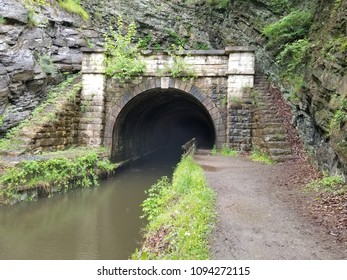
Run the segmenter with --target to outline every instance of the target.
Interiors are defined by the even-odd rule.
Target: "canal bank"
[[[138,218],[142,215],[140,204],[146,199],[145,190],[155,183],[161,176],[171,177],[174,168],[180,158],[179,154],[168,151],[161,151],[160,153],[128,165],[127,167],[118,169],[116,176],[101,181],[99,187],[86,189],[74,189],[65,194],[56,194],[52,197],[40,199],[30,203],[23,203],[11,206],[4,206],[0,208],[0,259],[128,259],[142,239],[140,229],[146,225],[146,220]]]

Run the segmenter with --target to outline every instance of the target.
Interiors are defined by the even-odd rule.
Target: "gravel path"
[[[302,197],[300,188],[290,188],[284,181],[291,177],[296,176],[298,166],[292,163],[286,163],[270,166],[260,163],[252,162],[245,158],[238,158],[197,154],[194,159],[204,168],[209,185],[217,192],[217,208],[219,219],[210,241],[213,259],[261,259],[347,259],[347,251],[340,246],[323,228],[311,223],[306,215],[301,213],[303,208],[299,206]]]

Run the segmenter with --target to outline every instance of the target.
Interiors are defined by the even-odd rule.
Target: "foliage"
[[[28,10],[27,16],[28,18],[28,26],[31,28],[33,28],[39,24],[37,17],[37,15],[35,11],[31,6]]]
[[[150,35],[146,35],[144,38],[140,39],[139,40],[138,44],[138,48],[142,50],[146,50],[150,49],[151,43],[153,39],[152,35],[148,34]]]
[[[275,163],[275,161],[273,160],[267,155],[257,150],[253,150],[251,154],[250,158],[252,161],[261,162],[266,164],[271,165]]]
[[[341,127],[347,120],[347,116],[346,112],[342,109],[338,109],[334,114],[330,121],[329,126],[329,134],[333,134],[335,130],[341,129]]]
[[[53,76],[54,77],[58,74],[58,70],[57,69],[54,65],[50,56],[46,55],[42,55],[44,56],[40,56],[38,60],[39,64],[44,72]]]
[[[54,115],[47,114],[45,113],[43,117],[41,113],[45,111],[45,108],[51,104],[55,104],[58,97],[63,94],[72,99],[74,98],[81,88],[81,84],[75,82],[79,74],[68,77],[64,82],[63,82],[55,87],[53,87],[47,95],[47,100],[40,105],[36,107],[32,114],[31,118],[27,119],[23,121],[17,126],[8,131],[4,137],[0,139],[0,152],[11,150],[15,149],[22,144],[19,135],[22,129],[26,127],[32,126],[35,121],[42,122],[46,118],[50,120],[54,119]],[[73,87],[69,90],[66,90],[71,86]]]
[[[268,39],[267,47],[272,50],[276,50],[277,53],[285,48],[287,44],[302,39],[306,37],[309,31],[313,19],[312,12],[305,10],[297,10],[292,12],[278,21],[268,25],[264,28],[263,33]]]
[[[220,153],[222,155],[226,156],[230,156],[234,157],[239,155],[239,151],[237,151],[233,149],[232,149],[226,145],[224,145],[221,150]]]
[[[271,0],[270,3],[270,7],[271,7],[273,12],[278,14],[282,14],[290,10],[291,6],[291,4],[289,0]]]
[[[211,48],[206,44],[201,42],[197,42],[196,47],[198,50],[208,50]]]
[[[215,7],[219,9],[225,9],[228,5],[230,1],[231,0],[205,0],[204,2],[213,7]],[[191,4],[196,4],[201,3],[201,0],[186,0],[186,3]]]
[[[237,96],[231,96],[230,100],[230,104],[235,106],[239,106],[243,103],[243,99],[241,97]]]
[[[225,8],[227,7],[230,1],[228,0],[207,0],[207,3],[212,6],[216,7],[220,9]]]
[[[58,0],[58,3],[60,7],[71,13],[77,14],[77,15],[81,16],[84,20],[88,20],[89,19],[89,15],[85,9],[80,5],[80,1],[78,0]]]
[[[325,176],[321,179],[318,179],[313,181],[305,186],[304,190],[307,192],[311,190],[313,190],[317,192],[324,192],[336,194],[342,194],[346,193],[347,189],[347,187],[346,183],[342,177],[337,175],[335,176]]]
[[[29,4],[38,6],[42,7],[40,6],[46,6],[50,4],[48,1],[49,0],[24,0],[26,1],[26,5],[29,6]]]
[[[217,155],[218,152],[217,151],[216,145],[214,145],[211,151],[212,156],[213,155]]]
[[[0,115],[0,128],[2,126],[4,121],[6,117],[5,113],[4,113]]]
[[[186,63],[185,58],[185,57],[189,57],[189,54],[184,54],[182,46],[177,48],[174,44],[172,47],[173,51],[170,51],[169,54],[171,58],[172,62],[172,64],[166,64],[164,68],[161,72],[160,74],[163,75],[168,75],[174,78],[181,78],[184,80],[191,80],[197,77],[194,69]]]
[[[131,258],[135,259],[169,259],[173,260],[198,259],[207,259],[209,256],[207,244],[207,236],[210,232],[215,218],[215,194],[211,189],[207,187],[206,182],[202,168],[193,162],[192,158],[189,156],[182,159],[176,168],[173,177],[172,183],[165,177],[158,181],[148,192],[148,199],[142,204],[145,217],[150,221],[145,230],[145,236],[146,240],[141,249],[136,251]],[[157,236],[161,232],[165,233],[157,243],[157,246],[153,246],[149,241],[153,236]]]
[[[140,75],[145,71],[145,63],[140,55],[139,48],[138,44],[131,44],[135,38],[136,30],[135,22],[131,22],[129,26],[125,35],[121,34],[125,31],[124,23],[122,17],[119,17],[117,22],[118,30],[116,33],[111,25],[110,28],[110,35],[104,34],[105,39],[106,69],[106,74],[110,77],[114,77],[118,79],[122,84],[133,77]]]
[[[0,16],[0,25],[5,25],[6,24],[6,20],[1,14]]]
[[[304,61],[306,56],[309,49],[309,43],[307,39],[301,39],[292,43],[288,43],[285,47],[283,51],[277,56],[277,63],[281,66],[286,68],[286,71],[288,71],[292,73],[297,73],[297,72],[302,70],[302,69],[305,65]]]
[[[341,53],[346,53],[347,51],[347,37],[343,35],[339,35],[326,41],[321,51],[321,56],[331,61],[336,61],[336,53],[340,52]],[[347,64],[347,59],[346,62]]]
[[[168,29],[166,31],[168,35],[168,39],[169,45],[168,50],[174,51],[178,49],[176,48],[182,48],[183,50],[185,43],[186,45],[187,41],[185,38],[181,38],[174,30]]]
[[[73,187],[79,187],[88,188],[98,184],[97,178],[100,173],[108,173],[115,169],[115,165],[110,163],[108,160],[100,160],[96,152],[92,151],[86,155],[74,158],[75,159],[61,158],[55,158],[39,161],[26,161],[19,164],[15,167],[8,169],[4,175],[0,179],[0,184],[5,187],[1,195],[6,197],[9,192],[12,197],[19,187],[25,187],[30,189],[35,188],[44,188],[47,193],[51,194],[53,188],[59,191],[66,191]]]

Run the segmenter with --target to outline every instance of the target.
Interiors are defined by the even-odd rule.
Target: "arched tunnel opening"
[[[182,145],[191,139],[196,138],[198,148],[212,148],[215,143],[216,137],[215,128],[211,117],[209,113],[201,102],[191,95],[180,90],[168,89],[154,89],[141,93],[128,102],[119,114],[114,127],[113,134],[112,157],[113,161],[121,161],[143,156],[151,152],[165,148],[180,151]]]

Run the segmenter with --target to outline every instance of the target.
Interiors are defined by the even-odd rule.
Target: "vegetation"
[[[6,20],[1,14],[0,16],[0,25],[5,25],[6,24]]]
[[[53,77],[57,76],[58,72],[57,68],[54,65],[50,56],[46,55],[44,55],[39,57],[38,62],[42,69],[45,73],[53,76]]]
[[[57,98],[62,95],[66,95],[70,99],[75,99],[76,95],[81,89],[81,83],[76,83],[76,79],[80,76],[77,74],[69,77],[63,82],[57,86],[51,89],[52,90],[48,93],[46,101],[40,105],[36,107],[32,114],[31,118],[27,119],[23,121],[17,126],[8,131],[6,135],[0,140],[0,152],[7,152],[10,150],[15,150],[22,144],[19,136],[22,129],[33,125],[33,123],[38,122],[53,120],[56,116],[53,114],[44,114],[42,117],[42,112],[51,105],[56,103]]]
[[[84,20],[88,20],[89,19],[89,15],[86,11],[80,4],[80,0],[58,0],[58,3],[60,7],[71,13],[77,14],[77,15],[81,16]]]
[[[194,69],[186,63],[185,57],[189,57],[189,54],[185,54],[183,53],[183,49],[182,47],[178,47],[178,48],[174,45],[172,45],[172,49],[174,50],[169,52],[170,58],[171,56],[172,63],[167,63],[164,68],[160,73],[160,75],[168,75],[174,78],[181,78],[184,80],[191,80],[195,78],[196,78],[196,73]]]
[[[215,218],[215,194],[211,189],[207,187],[206,182],[202,168],[193,162],[192,158],[189,156],[182,159],[176,168],[173,177],[172,183],[170,183],[167,177],[162,177],[148,192],[148,197],[142,204],[144,215],[149,222],[145,230],[145,242],[141,249],[136,251],[131,258],[135,259],[169,259],[173,260],[202,259],[208,259],[209,255],[207,245],[207,237],[212,228]]]
[[[225,9],[228,5],[230,1],[231,0],[206,0],[205,3],[207,2],[210,6],[215,7],[219,9]],[[201,2],[201,0],[187,0],[185,1],[189,4],[196,4]]]
[[[305,186],[305,191],[307,192],[311,190],[318,192],[331,193],[337,195],[345,194],[347,190],[347,186],[345,181],[344,180],[341,176],[335,175],[337,176],[323,176],[323,178],[312,181],[312,182]]]
[[[270,7],[271,7],[273,12],[278,14],[282,14],[290,10],[291,8],[291,2],[288,0],[271,0],[270,3]]]
[[[105,41],[106,67],[105,71],[108,76],[117,78],[122,84],[133,77],[140,75],[145,71],[145,63],[140,55],[139,48],[139,44],[133,43],[136,33],[136,29],[135,22],[131,22],[126,32],[124,25],[122,17],[119,17],[117,22],[118,30],[116,33],[111,25],[110,28],[110,35],[104,33]],[[142,45],[144,44],[142,41]]]
[[[221,150],[220,153],[221,155],[228,156],[232,156],[234,157],[239,155],[239,151],[234,150],[229,147],[226,145],[224,145]]]
[[[88,188],[98,184],[98,176],[103,173],[108,173],[114,170],[116,166],[107,160],[101,160],[95,151],[89,151],[85,155],[76,157],[72,159],[61,157],[38,161],[26,161],[19,164],[15,167],[8,169],[4,175],[0,179],[0,183],[3,187],[0,192],[0,197],[6,201],[16,201],[20,195],[20,190],[25,189],[40,189],[40,192],[51,195],[54,189],[55,192],[66,191],[72,188],[79,187]]]
[[[250,158],[252,161],[261,162],[266,164],[271,165],[275,163],[275,161],[271,159],[268,155],[265,154],[260,151],[256,150],[253,150],[251,154]]]
[[[303,39],[307,36],[312,23],[313,17],[311,12],[306,10],[297,10],[292,12],[278,21],[269,25],[264,28],[263,33],[268,39],[267,45],[268,49],[274,50],[275,54],[283,50],[286,46],[286,44],[294,42],[298,40]]]

